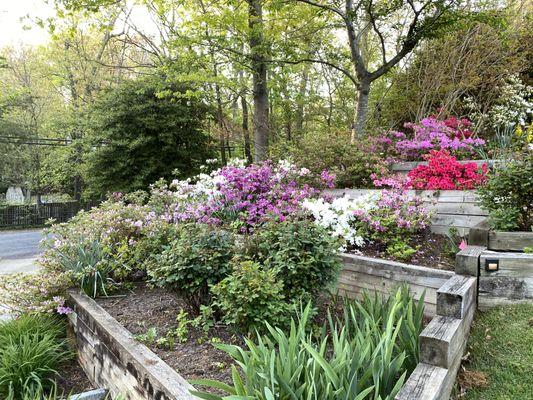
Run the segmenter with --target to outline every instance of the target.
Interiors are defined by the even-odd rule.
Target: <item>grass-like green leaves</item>
[[[24,315],[17,319],[0,323],[0,396],[8,400],[30,399],[37,398],[41,394],[54,387],[53,379],[59,365],[71,356],[64,338],[65,327],[59,320],[53,317],[42,315]]]
[[[318,335],[312,335],[311,306],[305,308],[297,321],[292,320],[289,332],[267,325],[268,335],[258,335],[254,340],[246,338],[246,349],[231,345],[216,345],[234,358],[241,371],[234,367],[232,371],[233,385],[207,380],[194,380],[193,384],[213,387],[228,394],[224,399],[279,400],[392,400],[418,361],[418,336],[422,328],[423,308],[423,299],[415,303],[404,287],[388,298],[384,299],[377,295],[373,297],[366,295],[359,301],[345,301],[343,314],[337,317],[330,315],[329,320]],[[193,391],[197,397],[208,400],[219,400],[223,397],[214,394]]]

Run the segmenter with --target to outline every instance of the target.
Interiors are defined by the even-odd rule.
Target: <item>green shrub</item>
[[[480,198],[482,207],[489,211],[489,221],[492,227],[497,230],[514,231],[520,230],[527,231],[533,230],[533,159],[530,157],[523,160],[515,160],[503,165],[497,165],[497,168],[489,173],[489,178],[486,184],[477,190]]]
[[[294,299],[304,295],[314,295],[327,289],[328,285],[335,282],[341,266],[340,257],[338,253],[339,243],[329,235],[325,229],[308,220],[301,220],[292,219],[281,222],[273,221],[268,223],[261,227],[250,240],[247,246],[247,255],[268,269],[272,269],[284,283],[284,293],[287,299]]]
[[[200,380],[192,383],[216,388],[236,398],[263,400],[279,399],[364,400],[377,399],[392,400],[400,389],[413,366],[409,358],[413,348],[418,349],[418,335],[421,324],[423,302],[414,305],[411,299],[405,296],[405,288],[384,301],[377,297],[367,297],[362,302],[350,301],[345,304],[344,316],[337,320],[329,316],[329,335],[324,325],[321,337],[315,341],[309,331],[311,322],[310,315],[311,308],[309,304],[297,322],[293,320],[289,332],[267,325],[269,334],[257,336],[256,340],[245,339],[246,349],[231,345],[216,345],[234,359],[242,370],[240,374],[235,366],[232,367],[232,386],[209,380]],[[223,399],[217,395],[193,392],[198,397],[211,400]],[[403,340],[406,333],[410,334],[408,344]]]
[[[158,258],[157,262],[150,265],[147,271],[152,283],[158,286],[166,287],[181,293],[185,297],[193,311],[198,312],[201,304],[207,304],[209,300],[209,286],[216,284],[226,277],[231,271],[231,261],[234,251],[234,234],[210,226],[198,224],[185,224],[179,227],[176,239],[169,244]]]
[[[142,264],[143,259],[141,253],[136,252],[134,244],[145,236],[146,226],[146,217],[149,211],[147,207],[135,204],[109,200],[88,211],[82,211],[67,223],[53,225],[48,232],[48,239],[44,241],[44,252],[41,258],[41,263],[45,270],[52,273],[65,271],[65,261],[75,265],[80,255],[80,249],[91,252],[94,256],[99,255],[98,267],[117,283],[130,280],[132,276]]]
[[[54,386],[53,378],[60,364],[71,357],[63,336],[65,328],[63,324],[55,318],[35,315],[26,315],[14,320],[0,323],[0,394],[8,399],[15,400],[27,398],[36,393],[40,393]]]
[[[356,143],[351,143],[349,134],[316,134],[308,135],[289,148],[280,149],[279,158],[285,159],[288,151],[297,166],[309,169],[311,173],[309,177],[316,180],[313,184],[320,188],[319,179],[323,170],[327,170],[336,175],[336,186],[343,188],[358,188],[373,187],[373,180],[371,176],[375,173],[382,177],[387,168],[384,158],[365,140],[360,140]]]
[[[157,262],[164,249],[178,236],[179,226],[175,224],[160,220],[150,222],[150,224],[143,228],[143,234],[137,240],[134,245],[124,244],[124,250],[122,254],[124,258],[128,258],[124,262],[135,267],[139,272],[139,274],[144,274],[146,270],[152,268]]]
[[[235,325],[246,331],[261,330],[264,326],[265,321],[275,326],[283,326],[287,321],[290,306],[285,300],[283,293],[283,282],[278,278],[273,270],[263,270],[259,264],[250,261],[245,261],[234,267],[233,273],[211,288],[214,299],[214,305],[222,311],[224,322]]]

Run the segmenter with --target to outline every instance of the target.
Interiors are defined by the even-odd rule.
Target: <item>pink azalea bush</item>
[[[177,201],[172,217],[175,222],[186,221],[193,221],[213,225],[221,225],[230,226],[242,232],[253,232],[256,226],[272,219],[284,220],[288,216],[300,210],[302,201],[317,195],[318,190],[306,184],[301,184],[299,180],[310,172],[304,168],[298,168],[285,161],[275,164],[267,161],[261,164],[253,164],[248,166],[230,165],[213,172],[209,177],[201,177],[198,182],[192,185],[182,181],[173,182],[176,192]],[[321,175],[321,179],[326,187],[333,187],[335,176],[324,170]]]
[[[475,153],[475,149],[485,145],[485,141],[479,138],[475,138],[470,128],[472,124],[468,119],[464,118],[459,119],[455,117],[451,117],[445,120],[441,120],[434,116],[429,116],[421,120],[417,123],[407,123],[403,126],[408,129],[408,133],[397,131],[389,131],[385,133],[377,139],[384,151],[388,153],[392,158],[396,158],[402,160],[420,160],[422,156],[434,150],[447,150],[463,157],[470,157]]]
[[[137,204],[128,203],[119,198],[115,194],[110,200],[103,202],[100,206],[88,211],[82,211],[69,222],[52,226],[47,233],[47,237],[41,242],[44,250],[40,260],[41,265],[48,271],[65,272],[65,262],[69,259],[76,259],[78,256],[77,252],[80,247],[87,250],[95,243],[99,244],[101,248],[100,262],[110,269],[122,270],[120,273],[131,268],[128,258],[133,246],[144,234],[153,216],[147,207]]]
[[[488,169],[486,163],[479,167],[475,162],[461,163],[445,149],[440,151],[432,151],[426,158],[429,165],[419,165],[408,173],[408,179],[407,186],[414,189],[421,190],[471,190],[483,184],[487,179],[487,175]]]
[[[356,219],[355,225],[368,242],[378,243],[385,248],[386,253],[397,259],[404,260],[410,259],[418,249],[412,245],[413,236],[422,232],[430,225],[431,213],[424,207],[421,197],[408,195],[406,191],[395,189],[382,190],[376,201],[375,207],[365,211],[354,211]]]
[[[66,307],[64,294],[66,288],[70,285],[70,281],[66,275],[62,274],[51,274],[45,271],[42,271],[34,274],[29,274],[25,273],[0,276],[0,297],[2,306],[5,307],[7,312],[16,316],[26,313],[56,313],[67,314],[71,312],[70,308]]]

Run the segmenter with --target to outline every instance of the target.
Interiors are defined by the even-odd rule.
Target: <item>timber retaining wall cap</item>
[[[409,272],[415,275],[447,279],[451,278],[454,274],[452,271],[448,271],[404,263],[380,258],[376,258],[347,253],[341,253],[342,262],[345,264],[361,264],[371,266],[375,266],[396,271],[400,271],[405,268],[409,270]]]
[[[437,304],[436,309],[438,315],[453,317],[459,319],[465,318],[471,306],[475,308],[477,283],[476,278],[462,275],[455,275],[443,284],[437,291]]]
[[[423,363],[419,363],[407,381],[395,397],[395,400],[448,400],[450,389],[447,388],[449,379],[450,371],[446,369]]]
[[[533,232],[512,232],[490,231],[488,235],[488,250],[509,251],[524,251],[524,247],[533,247]]]
[[[482,252],[486,250],[486,247],[482,246],[478,246],[468,245],[467,247],[456,254],[456,262],[455,273],[461,275],[478,276],[479,260],[480,255],[481,257]]]
[[[147,380],[151,381],[152,386],[164,391],[168,398],[179,400],[192,400],[197,398],[190,394],[190,390],[194,390],[193,386],[154,353],[144,345],[138,342],[133,338],[132,334],[92,299],[85,295],[71,291],[70,294],[71,299],[75,304],[78,319],[86,317],[92,319],[94,323],[103,336],[111,338],[116,349],[122,353],[122,357],[142,372],[137,379]],[[145,382],[140,382],[143,387]]]

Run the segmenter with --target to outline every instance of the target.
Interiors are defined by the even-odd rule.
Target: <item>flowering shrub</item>
[[[328,201],[323,198],[311,199],[307,199],[302,203],[302,207],[311,213],[316,223],[326,229],[333,236],[342,240],[341,250],[345,250],[346,246],[357,247],[362,247],[365,241],[354,225],[355,218],[356,213],[362,211],[366,212],[376,207],[375,196],[368,195],[357,199],[351,199],[345,196]]]
[[[286,161],[280,161],[277,165],[267,162],[260,164],[253,164],[245,167],[241,165],[229,165],[213,172],[209,175],[200,175],[196,183],[191,185],[189,181],[174,181],[172,185],[177,201],[173,215],[174,221],[194,221],[214,225],[229,225],[242,232],[253,232],[255,226],[273,218],[282,221],[289,215],[300,210],[300,204],[303,200],[316,194],[317,190],[306,184],[300,184],[298,179],[310,173],[306,168],[298,168]],[[333,176],[324,170],[321,177],[326,185],[332,185]]]
[[[480,105],[476,103],[474,99],[470,97],[465,98],[466,107],[471,110],[470,115],[477,124],[484,125],[486,129],[494,130],[495,129],[505,127],[524,126],[528,125],[533,117],[533,87],[523,83],[518,74],[511,74],[503,83],[496,88],[499,89],[499,96],[488,111],[482,110]]]
[[[431,214],[423,207],[421,199],[417,196],[409,197],[404,191],[396,189],[382,190],[380,194],[354,199],[345,197],[328,201],[321,199],[305,201],[303,205],[313,216],[316,223],[329,231],[332,235],[344,239],[343,250],[347,247],[362,247],[370,242],[375,242],[385,247],[387,253],[399,259],[407,259],[417,251],[409,245],[411,235],[422,231],[428,227]]]
[[[48,230],[48,238],[43,240],[42,244],[45,250],[39,261],[45,270],[52,272],[67,273],[76,275],[80,272],[78,266],[80,259],[80,255],[92,255],[89,269],[96,268],[100,271],[106,271],[115,281],[124,279],[135,270],[140,260],[135,256],[135,249],[133,245],[143,236],[143,231],[154,216],[150,214],[148,208],[135,204],[126,204],[122,200],[114,201],[110,200],[89,211],[82,211],[69,222],[55,225]],[[79,276],[73,280],[79,281]]]
[[[431,215],[425,208],[420,197],[416,196],[410,196],[402,190],[382,190],[374,207],[367,211],[361,210],[355,212],[356,220],[354,224],[359,232],[370,241],[377,243],[385,248],[386,253],[397,259],[406,260],[416,253],[416,249],[411,244],[412,236],[423,231],[429,226]]]
[[[430,155],[425,157],[428,161],[428,165],[419,165],[408,173],[408,186],[420,190],[469,190],[477,187],[486,181],[487,165],[483,164],[480,168],[475,162],[465,163],[461,163],[445,149],[440,151],[431,151]]]
[[[441,121],[434,116],[429,116],[416,123],[407,123],[403,125],[414,133],[408,135],[403,132],[393,131],[387,132],[378,139],[386,152],[397,155],[397,157],[403,160],[419,160],[423,155],[435,150],[448,150],[460,155],[468,156],[473,154],[476,148],[483,146],[486,142],[482,139],[473,137],[473,133],[470,129],[471,123],[468,119],[452,117]]]
[[[34,274],[24,274],[2,275],[0,278],[0,295],[1,303],[7,310],[7,312],[16,316],[31,313],[52,313],[67,314],[71,312],[69,308],[65,306],[65,299],[63,295],[72,282],[66,274],[52,274],[45,272],[39,272]]]

